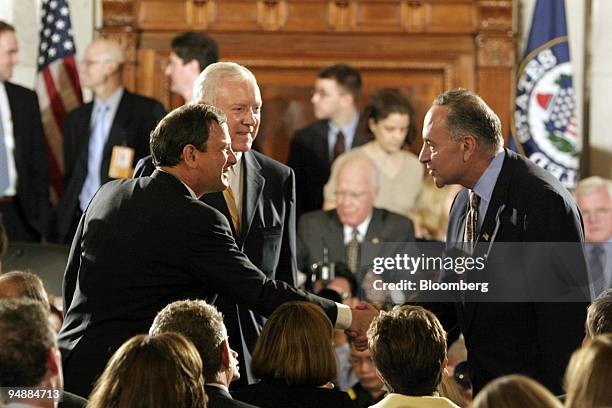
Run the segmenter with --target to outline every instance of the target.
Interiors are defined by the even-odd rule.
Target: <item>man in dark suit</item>
[[[218,211],[197,199],[204,194],[224,190],[229,184],[229,169],[236,163],[224,115],[213,107],[193,104],[181,107],[165,117],[151,134],[151,150],[158,169],[149,177],[112,181],[102,186],[91,201],[79,223],[64,276],[64,309],[67,314],[58,338],[64,359],[66,389],[81,395],[88,395],[96,376],[100,374],[112,353],[127,339],[136,334],[147,332],[157,312],[173,301],[194,298],[212,301],[218,294],[267,316],[281,303],[292,300],[308,300],[319,304],[338,328],[348,328],[360,346],[365,346],[363,334],[375,312],[371,307],[352,311],[346,307],[302,292],[282,282],[269,279],[249,261],[236,245],[227,219]]]
[[[8,238],[13,241],[39,242],[43,236],[50,208],[49,195],[48,162],[38,100],[36,95],[33,91],[9,82],[18,59],[18,46],[14,27],[0,20],[0,211],[5,225]]]
[[[451,208],[447,237],[447,251],[463,250],[470,254],[489,252],[484,279],[495,278],[495,263],[508,265],[506,277],[524,281],[526,276],[542,285],[532,293],[549,293],[553,276],[563,276],[568,286],[578,288],[583,295],[582,300],[588,300],[588,284],[584,254],[582,250],[583,232],[581,219],[576,205],[570,194],[553,176],[525,158],[502,148],[501,124],[498,117],[477,95],[462,89],[455,89],[438,96],[425,118],[423,132],[423,147],[419,156],[438,187],[450,184],[460,184],[466,188],[459,192]],[[541,302],[539,297],[511,303],[498,303],[492,298],[482,302],[473,302],[467,297],[455,304],[455,310],[437,310],[448,332],[458,323],[464,335],[475,393],[489,381],[504,374],[521,373],[535,378],[556,393],[560,393],[564,370],[572,351],[580,346],[587,303],[575,302]],[[538,265],[545,268],[527,270],[511,267],[519,264],[515,258],[495,256],[509,247],[505,243],[529,242],[522,248],[527,251],[540,250]],[[563,247],[566,253],[552,255],[545,250],[556,246]],[[552,266],[556,274],[544,274]],[[551,245],[534,243],[556,243]]]
[[[337,206],[335,210],[309,212],[300,219],[298,231],[299,238],[299,264],[300,270],[307,273],[313,264],[324,262],[345,263],[355,275],[360,286],[368,268],[367,262],[359,259],[363,242],[374,247],[385,242],[411,242],[415,240],[413,224],[409,218],[381,209],[375,208],[374,204],[378,191],[378,179],[376,167],[366,156],[350,158],[343,163],[338,173],[336,194]],[[356,256],[352,257],[350,248],[356,245]],[[361,289],[370,290],[371,286]],[[374,248],[368,249],[375,252]]]
[[[229,130],[233,148],[239,162],[230,169],[230,188],[224,192],[217,192],[205,195],[200,199],[226,216],[239,249],[247,255],[250,261],[266,274],[268,278],[280,280],[294,286],[297,282],[294,176],[290,168],[258,152],[251,149],[259,128],[262,101],[258,85],[252,73],[246,68],[232,62],[219,62],[208,66],[195,83],[195,99],[201,102],[214,105],[227,115]],[[250,370],[250,357],[264,322],[261,316],[221,297],[216,304],[225,316],[232,348],[239,352],[241,364],[245,374],[233,387],[255,382]],[[155,170],[150,157],[138,163],[136,175],[149,175]]]
[[[317,121],[307,127],[296,132],[293,136],[289,152],[288,165],[295,171],[296,181],[297,213],[298,219],[305,212],[322,209],[323,204],[323,188],[329,179],[331,165],[335,158],[347,150],[362,145],[367,141],[364,123],[360,123],[358,102],[361,95],[362,83],[360,72],[344,63],[325,68],[319,73],[311,100]]]
[[[67,115],[64,124],[64,170],[65,192],[57,207],[56,224],[52,239],[62,243],[71,243],[80,216],[99,187],[111,179],[130,177],[134,163],[149,153],[149,134],[165,113],[163,106],[158,101],[128,91],[121,86],[121,76],[124,57],[120,45],[115,42],[107,40],[96,40],[87,48],[81,68],[81,84],[94,92],[94,101],[79,107]]]
[[[227,330],[223,322],[223,316],[215,307],[201,300],[186,300],[174,302],[168,305],[157,314],[149,331],[151,335],[167,332],[175,332],[183,335],[193,343],[201,356],[205,381],[205,390],[208,397],[208,408],[251,408],[255,406],[233,399],[228,388],[230,383],[238,379],[240,375],[236,352],[229,346]]]

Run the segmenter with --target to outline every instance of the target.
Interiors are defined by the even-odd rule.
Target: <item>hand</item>
[[[355,348],[359,351],[363,351],[367,349],[367,331],[372,321],[380,312],[375,307],[368,303],[364,302],[361,302],[352,309],[352,319],[351,326],[346,330],[346,334],[351,338]]]

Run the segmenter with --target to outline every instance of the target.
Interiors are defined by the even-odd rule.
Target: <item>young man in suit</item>
[[[363,334],[376,311],[364,304],[353,310],[295,289],[283,282],[272,280],[252,264],[236,244],[228,221],[220,212],[199,200],[203,194],[225,190],[229,185],[229,170],[236,162],[224,115],[214,107],[200,104],[189,104],[175,110],[165,117],[151,134],[151,150],[158,169],[149,177],[111,181],[100,188],[80,220],[64,277],[64,308],[66,315],[59,337],[59,342],[64,358],[66,389],[81,395],[88,395],[96,378],[103,370],[112,353],[126,340],[136,334],[147,332],[157,312],[173,301],[194,298],[212,301],[217,294],[266,316],[282,303],[293,300],[304,300],[318,303],[338,328],[349,329],[359,346],[365,346]]]
[[[205,391],[208,398],[208,408],[254,408],[254,406],[233,399],[228,388],[231,382],[240,378],[239,366],[237,358],[238,353],[232,349],[229,344],[227,330],[224,323],[222,314],[213,306],[201,300],[184,300],[174,302],[168,305],[157,314],[149,331],[150,335],[155,335],[166,332],[175,332],[183,335],[194,344],[202,359],[205,382]]]
[[[522,373],[535,378],[556,393],[561,393],[561,380],[570,355],[580,344],[588,299],[588,281],[581,243],[584,239],[581,219],[575,202],[568,191],[553,176],[524,157],[504,149],[499,118],[477,95],[463,89],[453,89],[437,97],[425,118],[423,130],[423,147],[419,156],[438,187],[458,183],[465,188],[458,193],[451,208],[447,236],[447,250],[465,249],[474,254],[489,250],[485,277],[490,280],[503,263],[510,278],[529,276],[532,280],[519,283],[540,282],[540,288],[531,288],[536,296],[549,294],[555,276],[561,276],[571,289],[577,288],[583,296],[570,302],[541,301],[544,297],[499,304],[492,297],[483,302],[473,302],[467,297],[456,303],[456,310],[438,310],[448,332],[458,324],[464,334],[475,392],[496,377],[511,373]],[[509,247],[508,243],[529,242],[522,247],[528,252],[540,247],[539,257],[530,259],[545,268],[555,268],[556,274],[545,274],[543,269],[525,271],[522,267],[513,268],[506,265],[517,265],[523,255],[501,258],[495,254]],[[563,252],[552,256],[544,250],[563,246]],[[562,243],[557,245],[533,243]]]
[[[357,255],[361,252],[362,243],[377,245],[387,242],[411,242],[415,240],[412,221],[405,217],[374,206],[378,190],[378,179],[376,167],[371,160],[364,156],[348,159],[338,171],[336,195],[337,208],[326,211],[320,210],[305,214],[300,220],[298,229],[299,241],[299,266],[301,271],[307,273],[313,264],[324,261],[324,253],[327,253],[328,261],[336,263],[346,263],[350,270],[355,276],[359,285],[362,285],[368,266],[360,262],[359,257],[351,255],[352,247],[357,247]]]
[[[35,92],[10,82],[14,67],[18,61],[18,46],[14,26],[0,20],[0,214],[2,215],[8,237],[12,241],[39,242],[44,234],[50,207],[49,196],[48,161],[38,99]]]
[[[214,105],[226,114],[233,150],[236,154],[237,162],[229,171],[230,186],[227,190],[204,195],[201,200],[215,208],[226,216],[238,246],[267,277],[283,281],[293,286],[297,285],[295,207],[295,192],[293,172],[290,168],[252,149],[252,144],[258,134],[262,102],[261,95],[255,77],[247,68],[231,62],[220,62],[208,66],[201,74],[194,86],[195,99],[203,103]],[[239,352],[241,365],[244,369],[244,375],[232,387],[246,385],[255,381],[250,371],[250,356],[265,320],[259,315],[222,297],[217,304],[226,318],[231,347]],[[149,175],[155,170],[150,156],[137,164],[136,176]]]
[[[65,192],[57,207],[56,222],[53,240],[63,243],[71,243],[80,217],[91,199],[101,185],[115,178],[131,177],[134,164],[149,153],[149,134],[165,113],[163,106],[156,100],[130,92],[123,87],[121,78],[124,56],[120,45],[114,41],[99,39],[90,44],[85,53],[85,57],[80,66],[80,79],[83,86],[92,89],[94,96],[94,100],[70,112],[66,117],[64,124],[64,172]]]
[[[219,57],[219,49],[216,41],[205,33],[197,32],[186,32],[178,35],[171,41],[171,50],[164,73],[169,78],[171,91],[180,95],[187,104],[193,100],[193,86],[200,73],[209,65],[218,61]]]
[[[323,188],[330,175],[331,164],[337,156],[350,149],[364,144],[367,140],[364,132],[361,128],[358,104],[362,89],[362,82],[360,72],[347,64],[338,64],[326,68],[319,72],[311,100],[317,121],[307,127],[296,132],[292,139],[289,154],[288,165],[295,171],[296,179],[297,216],[309,211],[320,210],[323,205]]]

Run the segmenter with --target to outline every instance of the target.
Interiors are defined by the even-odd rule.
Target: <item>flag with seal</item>
[[[565,4],[564,0],[537,0],[534,12],[529,36],[523,59],[518,69],[517,76],[514,114],[511,126],[512,134],[510,145],[512,149],[524,155],[557,177],[566,188],[575,188],[578,177],[579,157],[582,148],[577,126],[575,94],[572,79],[572,70],[566,23]]]

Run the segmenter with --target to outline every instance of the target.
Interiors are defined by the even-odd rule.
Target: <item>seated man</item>
[[[405,305],[388,312],[382,312],[372,323],[368,332],[369,347],[374,364],[389,393],[383,400],[371,407],[376,408],[407,407],[441,407],[457,408],[459,407],[446,398],[439,397],[436,391],[448,362],[446,354],[447,349],[446,334],[441,324],[434,314],[418,306]]]
[[[609,289],[604,292],[588,307],[585,328],[585,337],[583,341],[583,347],[587,345],[595,337],[603,334],[612,333],[612,289]]]
[[[205,380],[205,391],[208,398],[208,408],[230,407],[245,408],[254,406],[233,399],[229,392],[229,384],[240,377],[236,352],[229,347],[227,332],[221,313],[214,307],[201,300],[185,300],[174,302],[168,305],[157,314],[150,329],[150,334],[155,335],[166,332],[175,332],[183,335],[194,344],[199,353],[202,360]]]
[[[41,302],[30,299],[23,298],[19,299],[0,299],[0,363],[0,387],[3,387],[1,398],[11,397],[11,391],[27,388],[45,390],[45,396],[51,398],[38,398],[30,399],[24,398],[14,399],[8,406],[50,408],[75,407],[85,407],[87,401],[72,395],[68,395],[62,391],[63,384],[61,358],[57,343],[56,336],[49,324],[47,310]]]
[[[336,183],[336,200],[337,206],[334,210],[309,212],[301,218],[298,226],[299,244],[298,254],[299,270],[308,273],[312,265],[319,262],[330,263],[346,262],[349,269],[356,277],[357,281],[361,283],[367,271],[367,267],[360,266],[361,245],[365,243],[376,245],[386,242],[414,242],[414,229],[411,220],[398,214],[373,207],[378,191],[378,177],[376,167],[367,157],[355,157],[344,162],[338,172]]]
[[[358,378],[358,382],[348,389],[347,392],[353,401],[356,408],[367,408],[383,399],[384,395],[383,384],[377,374],[371,358],[371,352],[368,350],[360,351],[351,345],[350,352],[350,361],[352,369]]]

